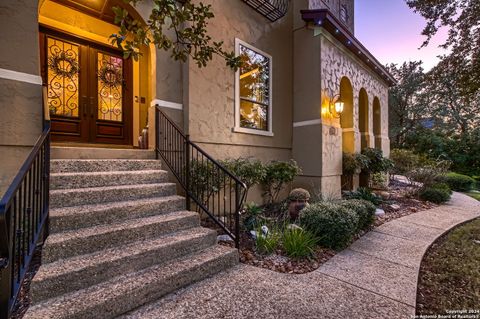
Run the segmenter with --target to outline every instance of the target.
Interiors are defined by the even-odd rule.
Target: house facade
[[[229,68],[221,58],[215,57],[207,67],[199,68],[191,61],[183,63],[173,61],[168,53],[152,47],[143,49],[139,61],[123,59],[121,53],[109,44],[109,36],[119,30],[113,23],[112,7],[117,5],[125,7],[134,18],[146,21],[153,5],[147,0],[139,2],[135,8],[116,0],[51,0],[29,1],[7,0],[2,2],[0,21],[3,31],[0,36],[0,107],[4,115],[0,119],[0,146],[2,157],[0,172],[2,195],[41,132],[44,114],[50,114],[52,126],[52,141],[59,145],[102,146],[127,148],[138,147],[142,130],[148,126],[150,149],[155,147],[155,107],[159,106],[189,135],[191,140],[217,159],[245,157],[253,157],[265,161],[295,159],[303,171],[295,183],[307,189],[314,188],[327,195],[340,196],[343,152],[359,152],[366,147],[382,148],[384,155],[389,156],[388,121],[388,88],[394,81],[379,62],[354,36],[354,0],[241,1],[207,0],[202,2],[211,5],[215,16],[207,27],[214,41],[224,41],[226,51],[235,51],[246,63],[236,72]],[[265,3],[286,9],[279,16],[271,17],[260,5]]]

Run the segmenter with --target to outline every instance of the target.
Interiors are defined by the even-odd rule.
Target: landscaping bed
[[[480,315],[480,267],[480,219],[478,219],[456,228],[440,238],[432,245],[425,255],[420,268],[419,281],[417,296],[417,315],[444,315],[449,311],[459,310],[464,311],[468,314],[476,316]]]

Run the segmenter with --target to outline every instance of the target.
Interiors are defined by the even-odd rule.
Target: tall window
[[[271,56],[249,45],[236,38],[236,54],[241,57],[242,65],[236,73],[236,118],[234,131],[271,136],[272,132],[271,95],[272,67],[272,60]]]

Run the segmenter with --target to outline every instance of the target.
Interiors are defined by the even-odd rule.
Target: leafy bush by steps
[[[350,200],[344,200],[339,202],[339,204],[348,209],[355,211],[358,217],[359,221],[357,227],[357,231],[367,229],[374,223],[375,219],[375,215],[376,207],[370,202],[365,200],[357,199]]]
[[[300,222],[305,228],[316,236],[319,244],[326,248],[341,249],[345,247],[349,244],[356,232],[359,218],[353,210],[346,208],[339,204],[331,202],[318,202],[303,209],[300,218]]]

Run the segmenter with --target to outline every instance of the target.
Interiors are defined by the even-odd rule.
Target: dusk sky
[[[404,0],[355,0],[355,35],[362,43],[382,64],[391,63],[396,63],[400,64],[406,61],[423,60],[425,70],[432,68],[439,61],[436,56],[446,52],[437,46],[443,43],[447,35],[446,29],[436,35],[431,43],[426,47],[418,49],[426,38],[421,33],[426,23],[423,17],[408,7]]]

